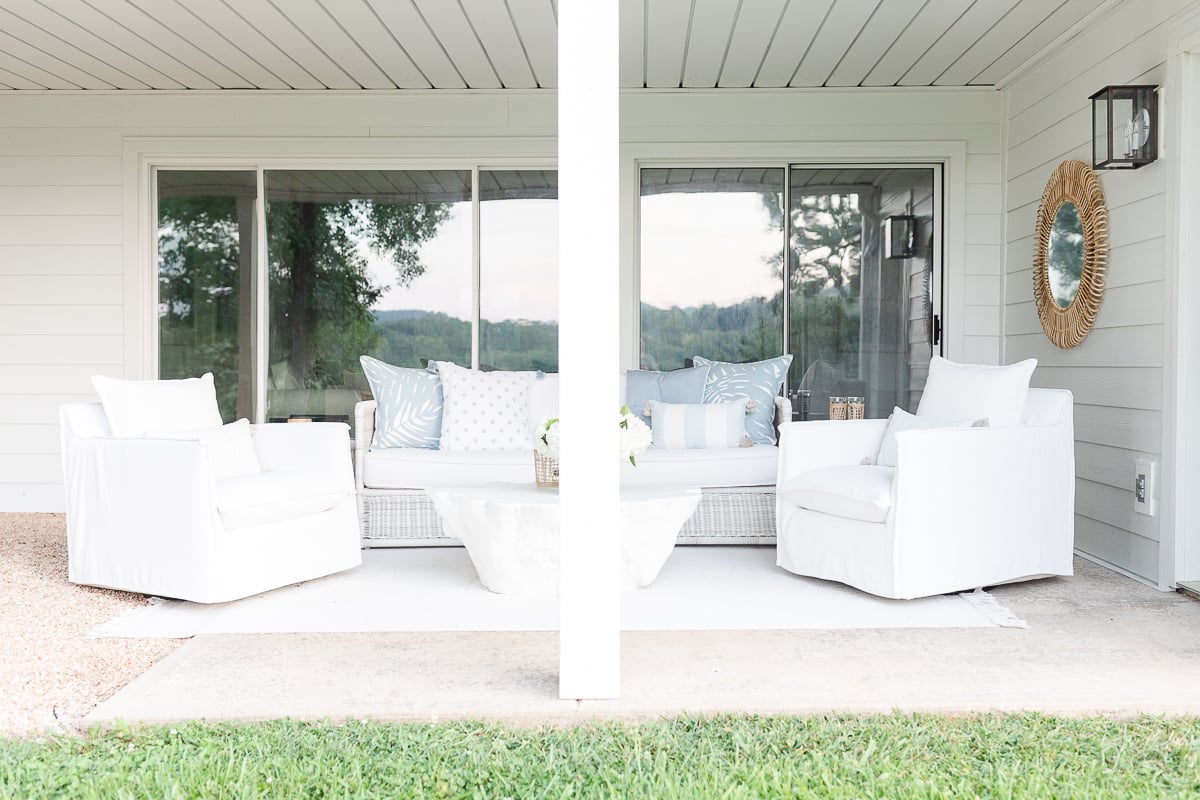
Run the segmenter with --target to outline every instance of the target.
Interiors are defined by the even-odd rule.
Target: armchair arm
[[[887,419],[864,419],[864,420],[788,422],[780,426],[780,457],[777,483],[782,486],[786,480],[809,469],[825,466],[859,465],[865,456],[875,460],[887,425]]]
[[[174,567],[199,569],[212,561],[215,534],[221,530],[206,446],[196,440],[92,438],[71,437],[65,442],[64,461],[69,552],[69,578],[75,582],[114,586],[155,586],[156,573]]]
[[[364,488],[364,459],[373,439],[377,401],[372,400],[358,402],[355,406],[355,437],[354,472],[356,479],[356,485],[360,488]]]
[[[961,573],[977,569],[979,586],[995,579],[993,575],[1070,574],[1074,527],[1074,445],[1068,424],[1045,426],[917,430],[899,433],[892,508],[898,576],[941,566]]]

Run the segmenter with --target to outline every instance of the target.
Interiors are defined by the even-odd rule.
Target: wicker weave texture
[[[751,487],[746,490],[704,490],[698,510],[683,527],[678,538],[678,544],[772,544],[775,540],[775,492],[769,487]],[[364,545],[371,547],[458,545],[460,540],[445,536],[439,519],[427,494],[422,490],[360,490],[360,523]]]

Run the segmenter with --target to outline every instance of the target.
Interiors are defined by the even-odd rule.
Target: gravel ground
[[[148,639],[87,638],[89,629],[132,607],[147,603],[143,595],[74,585],[67,581],[66,523],[62,514],[0,514],[0,704],[0,736],[35,736],[53,732],[80,731],[80,720],[93,708],[178,646],[182,640]]]

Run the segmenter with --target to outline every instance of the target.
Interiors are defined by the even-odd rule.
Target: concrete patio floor
[[[1200,602],[1177,593],[1162,593],[1085,560],[1076,559],[1076,575],[994,588],[996,599],[1028,622],[1030,628],[627,632],[622,637],[622,697],[614,701],[564,701],[557,698],[557,634],[543,632],[201,635],[184,644],[91,713],[85,723],[291,718],[367,718],[385,720],[488,719],[520,724],[567,723],[608,718],[632,720],[716,712],[784,713],[925,711],[954,712],[1034,710],[1062,714],[1200,714]]]

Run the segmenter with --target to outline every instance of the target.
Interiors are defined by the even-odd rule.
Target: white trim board
[[[1196,261],[1200,251],[1192,222],[1200,215],[1200,52],[1200,12],[1195,12],[1172,28],[1167,53],[1167,88],[1160,104],[1160,119],[1169,122],[1162,140],[1162,156],[1171,166],[1167,194],[1170,211],[1168,216],[1166,288],[1167,304],[1166,333],[1166,367],[1164,371],[1163,459],[1161,505],[1160,589],[1182,580],[1200,580],[1200,495],[1189,489],[1200,483],[1200,417],[1193,412],[1200,394],[1200,319],[1185,310],[1200,307],[1200,279],[1196,274]]]

